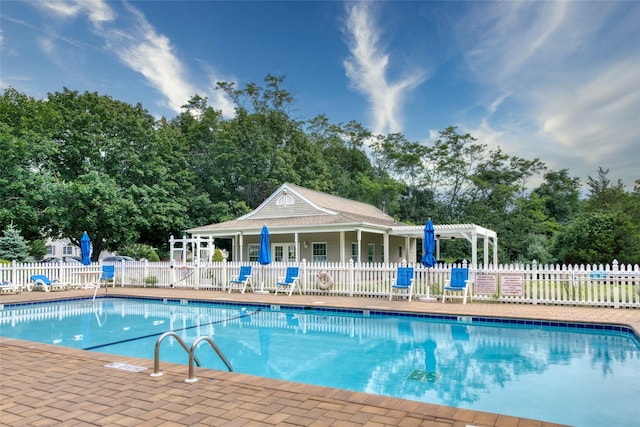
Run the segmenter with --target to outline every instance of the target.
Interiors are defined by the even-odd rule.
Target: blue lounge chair
[[[466,268],[452,268],[451,273],[450,280],[445,284],[442,299],[442,303],[444,303],[447,296],[447,292],[449,292],[449,298],[463,298],[463,304],[466,304],[468,294],[468,290],[470,282],[469,277],[469,270]],[[452,295],[453,292],[457,293]],[[459,293],[461,295],[455,295]]]
[[[277,296],[279,288],[288,289],[289,291],[289,296],[291,296],[296,286],[301,296],[302,294],[301,289],[299,283],[299,267],[287,267],[286,276],[281,278],[276,284],[276,291],[275,293]]]
[[[396,279],[392,284],[390,292],[390,301],[392,300],[394,292],[398,294],[404,294],[408,296],[409,303],[411,301],[413,292],[414,275],[414,271],[413,267],[399,267],[397,271]]]
[[[103,282],[105,286],[105,291],[106,293],[109,283],[112,283],[115,288],[115,265],[103,265],[100,277],[100,286]]]
[[[240,293],[244,294],[248,286],[253,292],[252,277],[252,267],[247,265],[248,266],[241,266],[238,275],[233,277],[232,278],[229,283],[229,294],[235,288],[242,291]]]
[[[53,291],[63,290],[63,291],[67,289],[68,285],[67,283],[63,283],[56,279],[52,280],[44,275],[32,275],[30,278],[33,283],[31,290],[42,290],[46,292]]]

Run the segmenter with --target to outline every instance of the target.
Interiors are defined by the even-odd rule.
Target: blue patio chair
[[[413,267],[398,267],[397,272],[396,278],[392,284],[390,292],[390,301],[392,300],[394,292],[398,294],[405,293],[408,297],[409,302],[411,301],[413,292],[414,275],[414,271]]]
[[[103,265],[100,277],[100,284],[104,283],[105,285],[105,291],[106,293],[109,283],[112,283],[114,288],[115,286],[115,266],[113,265]]]
[[[301,289],[299,283],[299,267],[287,267],[286,276],[281,278],[276,284],[276,290],[275,295],[277,295],[280,288],[287,289],[289,290],[289,295],[290,297],[297,286],[300,295],[302,295]]]
[[[62,291],[67,289],[68,284],[61,282],[57,279],[51,280],[45,275],[33,275],[29,278],[33,283],[31,288],[27,290],[41,290],[46,292],[63,290]]]
[[[447,296],[447,292],[449,292],[449,298],[463,298],[463,304],[466,304],[468,293],[469,285],[471,281],[469,279],[469,272],[468,268],[452,268],[451,273],[450,280],[445,283],[442,298],[442,303],[444,303]]]
[[[229,282],[229,294],[235,288],[242,291],[240,292],[244,294],[248,286],[253,292],[252,275],[252,267],[248,265],[244,266],[241,266],[238,275],[233,277]]]

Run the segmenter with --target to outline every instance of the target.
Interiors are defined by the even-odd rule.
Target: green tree
[[[76,178],[72,182],[61,181],[51,187],[50,199],[54,201],[46,213],[51,227],[50,233],[54,237],[65,237],[79,247],[83,231],[87,231],[92,241],[93,250],[92,255],[93,261],[97,261],[101,250],[109,250],[114,251],[138,240],[139,234],[137,227],[136,220],[140,215],[139,205],[131,197],[129,193],[123,191],[113,178],[98,172],[91,172]]]
[[[622,263],[628,263],[637,264],[640,259],[640,194],[636,187],[632,193],[624,191],[624,186],[619,179],[613,186],[608,176],[609,171],[600,167],[596,178],[588,176],[589,197],[583,204],[582,209],[556,237],[554,248],[557,257],[561,262],[572,263],[610,263],[615,259]]]
[[[2,238],[0,236],[0,259],[4,260],[22,262],[27,262],[29,255],[29,247],[27,241],[22,236],[19,230],[11,224],[6,228],[4,229]]]
[[[441,219],[446,222],[459,222],[465,215],[464,207],[474,184],[471,177],[479,160],[481,160],[486,149],[485,145],[477,143],[477,139],[468,134],[459,135],[455,127],[449,127],[440,132],[440,137],[428,151],[425,161],[425,173],[424,182],[428,184],[433,192],[438,195],[438,199],[447,209],[443,212],[446,216]]]
[[[55,149],[50,135],[52,110],[46,102],[35,100],[10,88],[5,90],[0,100],[0,226],[3,229],[13,223],[28,241],[34,241],[42,238],[48,224],[44,217],[44,213],[52,203],[43,196],[42,190],[55,179],[55,168],[47,161]]]
[[[549,171],[544,174],[544,181],[538,188],[534,189],[532,193],[542,199],[544,203],[544,212],[548,217],[553,218],[561,224],[566,225],[578,211],[580,207],[579,193],[580,189],[580,180],[576,177],[569,177],[569,172],[566,168],[559,171]]]
[[[225,199],[232,204],[244,200],[253,209],[284,182],[288,182],[322,190],[326,188],[330,177],[323,161],[322,152],[309,140],[302,127],[303,123],[290,117],[289,112],[294,97],[281,87],[284,77],[266,76],[264,88],[250,83],[243,90],[230,83],[218,83],[219,88],[236,102],[236,113],[235,117],[223,123],[218,136],[216,150],[212,152],[211,163],[215,165],[217,179],[225,190]]]
[[[49,95],[48,104],[53,111],[51,136],[56,148],[46,160],[55,172],[56,179],[46,193],[56,202],[47,215],[50,221],[50,233],[52,237],[66,237],[75,243],[83,230],[87,230],[94,240],[94,257],[98,256],[101,248],[115,250],[125,245],[137,242],[155,245],[166,244],[169,234],[185,228],[189,205],[184,201],[191,196],[192,178],[183,172],[184,158],[176,148],[177,141],[157,136],[167,136],[155,130],[155,121],[141,105],[132,106],[95,93],[80,93],[66,89]]]
[[[637,263],[640,258],[640,234],[638,228],[628,220],[626,216],[619,212],[584,212],[577,215],[566,228],[557,235],[555,250],[558,258],[562,263],[579,264],[589,264],[610,263],[615,259],[622,263]]]

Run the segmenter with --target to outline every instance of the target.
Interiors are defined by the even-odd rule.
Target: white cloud
[[[187,103],[190,98],[197,93],[206,97],[210,90],[195,87],[190,81],[188,70],[183,64],[169,38],[157,31],[140,11],[129,4],[124,3],[124,12],[118,15],[105,0],[61,0],[37,2],[39,7],[52,12],[58,16],[69,19],[85,15],[92,24],[94,34],[104,39],[107,48],[124,64],[132,70],[141,74],[151,86],[160,92],[164,98],[162,105],[176,112],[181,111],[181,106]],[[211,89],[213,95],[209,101],[209,105],[222,111],[224,115],[231,116],[234,112],[233,105],[225,94]],[[53,52],[52,40],[40,43],[45,52]],[[213,81],[219,80],[213,75],[209,78]]]
[[[350,40],[349,47],[351,55],[344,63],[347,76],[354,87],[368,98],[372,115],[372,129],[374,133],[379,134],[402,131],[402,122],[401,111],[403,102],[407,92],[421,84],[425,79],[425,73],[420,70],[412,70],[403,78],[395,82],[389,82],[387,75],[390,63],[389,56],[380,45],[380,31],[376,25],[371,3],[365,2],[348,5],[347,29]]]
[[[567,168],[582,179],[594,174],[598,166],[610,168],[612,178],[621,177],[629,186],[640,176],[628,156],[640,157],[640,52],[633,40],[640,42],[640,32],[636,24],[640,18],[640,5],[621,2],[499,2],[478,4],[461,20],[457,29],[467,65],[475,81],[483,85],[487,99],[485,116],[476,124],[467,123],[467,127],[476,127],[473,134],[486,136],[490,146],[500,144],[508,153],[528,158],[539,157],[554,169]]]
[[[41,50],[46,53],[50,55],[55,51],[55,45],[53,41],[53,40],[46,38],[40,38],[36,41]]]
[[[176,55],[169,39],[162,34],[158,34],[141,13],[135,8],[127,7],[132,23],[125,28],[118,26],[109,27],[102,30],[108,47],[123,63],[133,70],[142,74],[150,84],[165,96],[167,106],[175,111],[180,111],[180,107],[185,104],[197,91],[188,81],[184,67]]]
[[[53,1],[42,1],[36,2],[37,6],[52,12],[60,16],[67,17],[75,17],[79,15],[87,15],[94,25],[114,20],[116,16],[115,12],[109,6],[104,0],[55,0]]]
[[[621,177],[630,188],[635,179],[640,179],[637,163],[640,153],[640,81],[638,77],[640,61],[630,58],[607,66],[599,73],[585,78],[580,85],[565,91],[558,87],[551,88],[544,92],[552,102],[540,102],[535,112],[541,121],[541,135],[555,141],[560,150],[575,154],[584,164],[586,171],[582,171],[582,175],[589,174],[593,176],[598,166],[611,169],[611,178]]]

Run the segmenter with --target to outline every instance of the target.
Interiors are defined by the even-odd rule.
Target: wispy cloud
[[[79,16],[86,16],[92,25],[93,32],[104,39],[107,49],[129,68],[143,75],[149,85],[159,91],[164,97],[163,105],[178,113],[182,106],[196,93],[206,96],[213,93],[210,105],[220,110],[227,116],[234,115],[232,102],[208,83],[206,88],[199,88],[190,83],[188,72],[168,37],[158,33],[139,10],[125,2],[123,12],[118,15],[105,0],[76,0],[74,1],[46,1],[38,3],[39,7],[46,9],[61,17],[72,18]],[[54,49],[49,42],[41,44],[49,49]],[[213,76],[209,76],[212,81],[220,80]]]
[[[373,10],[374,4],[369,2],[347,4],[347,16],[346,29],[349,39],[350,57],[344,61],[347,76],[354,87],[366,96],[370,105],[373,122],[371,126],[374,133],[382,134],[402,131],[402,109],[404,98],[409,91],[422,83],[426,78],[424,71],[418,69],[409,71],[406,76],[394,82],[389,82],[388,72],[390,64],[390,58],[380,43],[381,30],[377,27]]]
[[[107,47],[127,66],[143,75],[149,84],[161,92],[166,98],[168,107],[175,111],[179,111],[181,106],[185,104],[198,90],[189,83],[186,72],[169,39],[162,34],[158,34],[139,11],[131,6],[126,6],[127,18],[132,22],[124,27],[116,26],[105,28],[104,35]]]
[[[629,159],[630,153],[640,154],[639,113],[640,107],[640,53],[631,39],[640,40],[637,23],[640,18],[640,4],[631,2],[497,2],[479,4],[458,22],[457,34],[468,66],[474,79],[483,85],[487,99],[485,119],[477,127],[478,132],[492,137],[490,143],[504,146],[511,153],[522,156],[529,154],[531,144],[538,144],[537,154],[553,169],[567,167],[566,162],[571,160],[571,171],[584,178],[595,173],[598,166],[610,167],[613,177],[622,177],[629,184],[639,177],[636,166]],[[506,93],[510,102],[502,107],[501,103]]]
[[[106,2],[102,0],[56,0],[52,1],[44,1],[38,2],[38,6],[60,16],[67,17],[73,17],[86,14],[90,20],[95,25],[115,19],[116,15]]]

